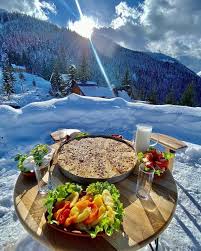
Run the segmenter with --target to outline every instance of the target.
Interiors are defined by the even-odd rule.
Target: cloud
[[[50,3],[46,1],[36,0],[1,0],[0,3],[0,8],[5,9],[9,11],[15,11],[23,13],[29,15],[33,16],[42,20],[48,20],[48,13],[51,13],[49,12],[56,14],[56,5],[55,7],[54,3]]]
[[[137,7],[131,7],[125,2],[120,2],[115,8],[116,14],[110,25],[110,28],[104,30],[104,33],[112,38],[117,42],[121,44],[124,43],[124,46],[135,50],[144,50],[164,53],[179,59],[185,58],[185,62],[188,62],[187,57],[191,60],[191,67],[193,64],[193,58],[195,61],[194,70],[197,70],[198,64],[199,63],[201,69],[201,45],[201,1],[195,0],[144,0],[144,2]]]
[[[83,17],[81,19],[74,22],[70,20],[67,25],[68,28],[72,31],[74,31],[83,37],[90,38],[95,28],[99,28],[99,26],[93,19],[93,18],[85,16],[81,16]]]
[[[135,23],[138,19],[140,17],[140,13],[134,8],[129,7],[126,2],[120,2],[120,4],[119,4],[115,7],[115,11],[117,16],[113,21],[112,19],[111,26],[112,28],[117,29],[129,23],[135,24]]]

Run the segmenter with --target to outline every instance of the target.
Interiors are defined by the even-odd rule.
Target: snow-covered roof
[[[97,82],[92,81],[88,81],[84,83],[80,82],[77,83],[81,86],[98,86],[97,83]]]
[[[123,90],[122,91],[118,91],[118,96],[124,99],[125,99],[125,100],[130,102],[131,100],[131,99],[127,92]]]
[[[69,79],[70,79],[68,74],[61,74],[62,79],[65,81],[69,81]]]
[[[20,66],[15,64],[11,64],[14,69],[20,69],[26,71],[26,67],[24,66]]]
[[[81,90],[84,94],[85,96],[98,97],[103,97],[110,98],[114,97],[114,96],[111,90],[107,87],[92,86],[80,85],[79,86]]]

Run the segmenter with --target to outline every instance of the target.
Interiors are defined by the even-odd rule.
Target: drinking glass
[[[152,126],[147,124],[138,124],[136,125],[137,129],[135,139],[135,149],[137,153],[142,152],[144,152],[143,153],[147,151],[149,147],[153,147],[157,145],[158,141],[158,138],[156,142],[156,143],[150,145],[151,136],[152,130]]]
[[[140,163],[139,168],[137,183],[136,192],[137,197],[144,200],[148,200],[150,196],[149,194],[150,194],[151,189],[154,176],[154,169],[150,169],[147,171],[145,171],[145,165]]]
[[[38,184],[38,190],[41,195],[45,195],[49,191],[51,184],[51,180],[50,165],[48,164],[40,166],[35,165],[37,166],[35,166],[35,171],[36,177]]]

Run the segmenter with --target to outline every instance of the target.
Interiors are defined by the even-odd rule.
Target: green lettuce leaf
[[[175,155],[173,153],[167,152],[163,152],[163,156],[166,160],[170,160],[170,159],[174,158]]]
[[[102,194],[102,192],[106,189],[109,191],[113,199],[114,205],[115,217],[113,222],[106,216],[101,220],[99,224],[94,227],[96,228],[88,231],[92,238],[95,238],[98,233],[104,231],[108,236],[112,235],[114,231],[118,231],[120,229],[121,223],[123,220],[123,205],[120,201],[120,194],[118,190],[115,186],[114,184],[110,184],[109,182],[98,182],[91,184],[87,187],[86,192],[93,195]]]
[[[15,161],[19,161],[18,162],[17,166],[20,171],[25,172],[29,172],[30,170],[24,167],[24,161],[27,159],[28,155],[26,154],[17,154],[15,157]]]
[[[47,210],[48,214],[48,222],[50,223],[52,222],[52,218],[53,214],[52,212],[54,204],[58,201],[60,201],[64,199],[68,196],[73,192],[76,192],[81,193],[82,189],[82,187],[81,186],[77,184],[71,183],[68,182],[68,183],[59,186],[55,189],[48,192],[48,195],[46,199],[44,204]]]

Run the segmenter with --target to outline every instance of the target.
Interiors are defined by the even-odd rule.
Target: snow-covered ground
[[[176,161],[174,171],[174,176],[178,185],[179,197],[179,201],[175,215],[170,225],[160,238],[160,250],[201,250],[201,191],[200,187],[201,167],[201,108],[194,108],[166,105],[158,106],[136,103],[129,103],[120,98],[110,99],[110,100],[99,98],[81,97],[77,95],[71,95],[62,99],[53,99],[48,101],[30,104],[20,109],[16,110],[8,106],[0,106],[0,250],[32,250],[37,251],[44,250],[25,233],[16,217],[12,203],[12,197],[14,185],[18,174],[16,168],[16,164],[13,159],[17,152],[25,152],[38,143],[51,143],[50,132],[62,128],[75,128],[95,134],[99,133],[106,134],[118,133],[129,139],[133,138],[133,132],[137,123],[149,123],[153,125],[154,131],[164,133],[178,138],[187,142],[188,148],[179,152],[176,157]],[[19,240],[19,233],[25,234],[23,238]],[[18,239],[18,243],[15,247],[11,247]]]
[[[16,94],[11,95],[10,101],[7,101],[7,100],[4,96],[0,95],[0,104],[6,104],[6,102],[19,105],[21,107],[26,105],[32,102],[35,102],[48,100],[52,98],[49,94],[50,86],[50,82],[45,80],[42,78],[36,75],[23,72],[24,77],[24,81],[22,81],[19,77],[19,73],[14,73],[15,81],[16,79],[14,87],[15,93]],[[0,91],[2,88],[2,68],[0,68]],[[35,86],[33,85],[33,81],[35,81]]]

